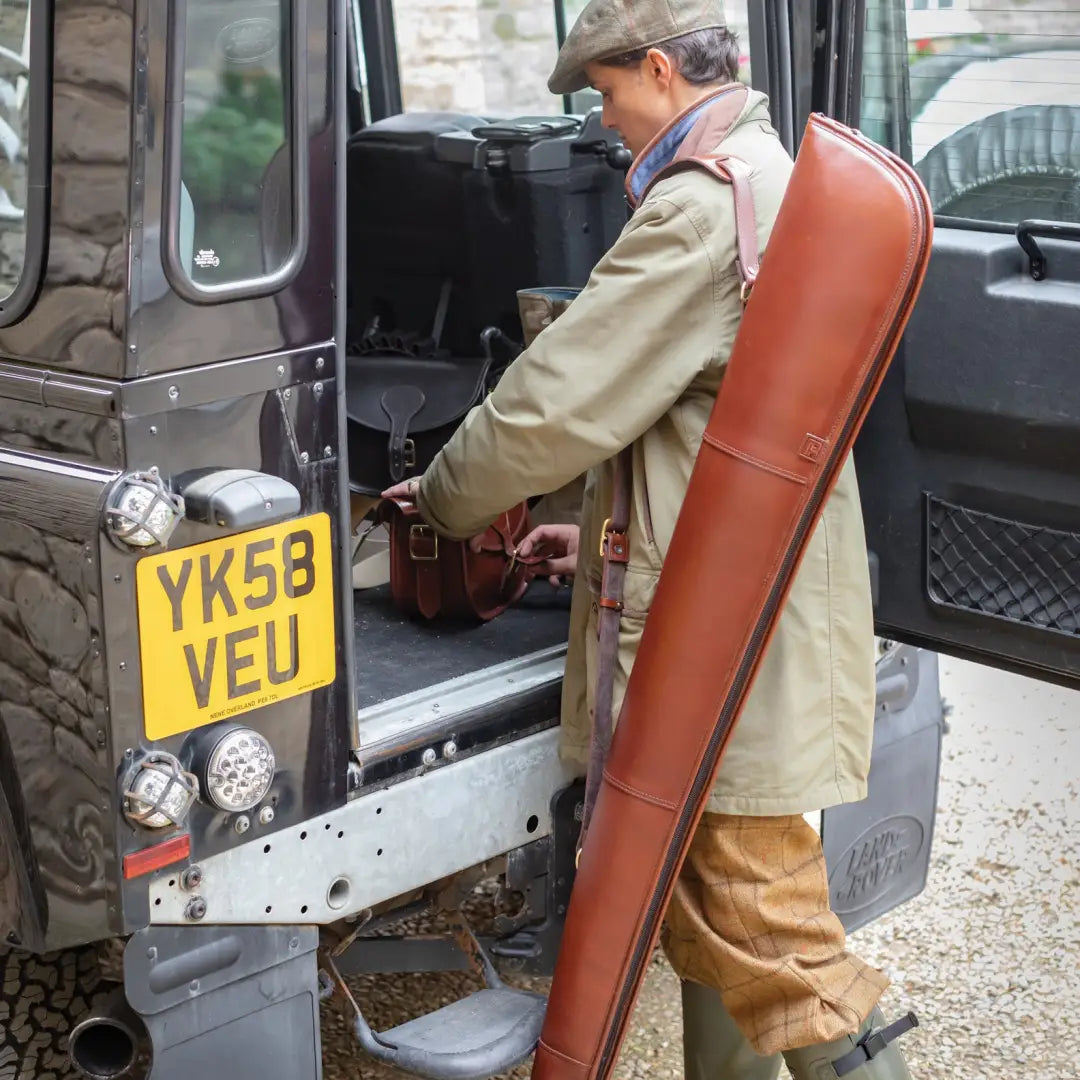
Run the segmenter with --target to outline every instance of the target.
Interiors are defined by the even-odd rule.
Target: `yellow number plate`
[[[137,597],[145,731],[149,740],[158,740],[226,718],[246,710],[293,697],[333,682],[336,669],[333,564],[329,515],[323,513],[275,526],[145,558],[137,563]]]

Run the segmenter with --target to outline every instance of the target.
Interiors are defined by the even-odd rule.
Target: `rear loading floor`
[[[388,585],[354,592],[355,647],[357,662],[357,708],[362,709],[567,642],[569,622],[569,589],[556,590],[546,581],[537,581],[520,602],[487,624],[404,618],[393,606]]]

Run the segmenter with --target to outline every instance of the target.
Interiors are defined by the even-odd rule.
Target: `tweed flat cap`
[[[668,40],[701,30],[726,27],[721,0],[591,0],[581,14],[564,42],[548,85],[550,92],[560,95],[574,93],[589,86],[584,68],[589,62],[659,45]]]

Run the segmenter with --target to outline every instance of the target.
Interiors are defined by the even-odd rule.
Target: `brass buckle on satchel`
[[[438,560],[438,534],[429,526],[425,524],[412,524],[409,531],[409,555],[411,560],[417,562],[433,562]],[[416,541],[421,540],[429,540],[433,541],[432,554],[428,555],[417,554]]]

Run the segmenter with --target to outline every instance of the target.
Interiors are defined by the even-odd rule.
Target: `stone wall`
[[[562,111],[561,100],[548,93],[546,83],[558,54],[553,0],[395,0],[394,5],[405,110],[446,110],[507,115],[544,114]],[[726,0],[724,8],[732,28],[739,32],[746,52],[746,0]],[[584,5],[584,0],[564,0],[569,24]]]
[[[0,156],[0,297],[7,298],[17,286],[22,274],[25,250],[28,134],[27,75],[13,64],[8,64],[0,77],[0,117],[7,127],[3,140],[3,152]],[[0,6],[0,46],[18,56],[22,54],[28,11],[27,0],[17,0],[13,4]]]
[[[404,101],[407,110],[438,110],[506,114],[549,113],[560,110],[559,100],[548,93],[546,83],[557,52],[553,5],[542,0],[396,0],[395,13]]]

